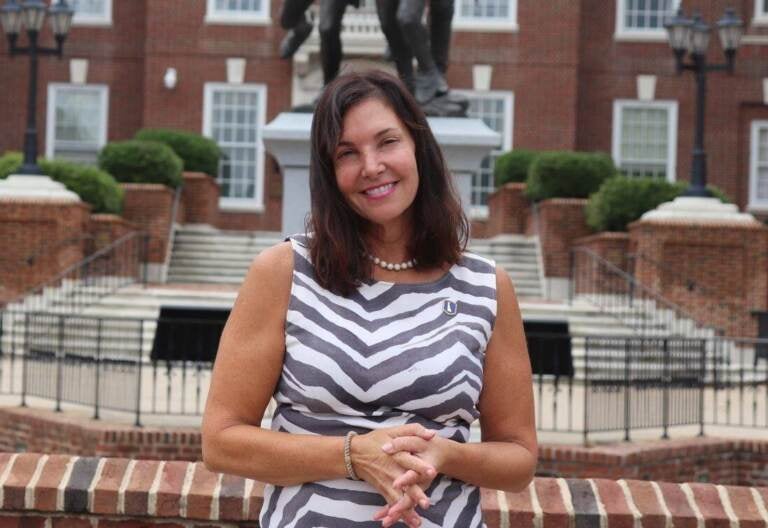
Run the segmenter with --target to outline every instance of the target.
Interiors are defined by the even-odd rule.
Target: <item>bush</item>
[[[512,182],[525,182],[528,175],[529,167],[538,155],[538,152],[527,150],[519,149],[504,153],[496,159],[494,167],[494,178],[496,187],[502,187],[504,184]]]
[[[534,202],[557,197],[564,198],[586,198],[599,189],[602,183],[616,174],[616,169],[611,158],[605,153],[559,152],[542,152],[535,159],[530,166],[527,179],[526,193]]]
[[[75,193],[85,202],[91,204],[93,213],[120,213],[122,209],[123,191],[111,175],[95,167],[59,160],[38,159],[38,163],[43,172],[54,180],[63,184],[69,190]],[[0,158],[0,178],[4,178],[18,170],[22,163],[22,154],[15,152],[9,152]]]
[[[656,178],[643,178],[619,176],[605,182],[599,190],[590,197],[586,210],[587,220],[588,225],[597,231],[626,231],[628,224],[638,219],[646,212],[655,208],[662,203],[671,201],[685,191],[689,186],[688,182],[678,182],[672,183]],[[720,189],[709,185],[707,189],[716,197],[725,202],[730,201]]]
[[[150,141],[129,140],[128,141],[108,143],[99,154],[99,164],[100,168],[112,174],[118,181],[128,183],[160,183],[174,188],[180,186],[182,182],[181,174],[183,163],[170,147],[161,143]]]
[[[145,141],[156,141],[167,145],[181,158],[186,171],[203,172],[213,176],[218,175],[219,160],[222,153],[215,141],[198,134],[182,131],[163,129],[144,129],[135,134],[135,139]]]

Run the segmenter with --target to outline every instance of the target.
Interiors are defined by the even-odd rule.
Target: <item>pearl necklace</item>
[[[383,260],[365,252],[365,256],[375,264],[384,269],[392,271],[402,271],[413,268],[417,262],[415,258],[409,260],[401,263],[391,263]]]

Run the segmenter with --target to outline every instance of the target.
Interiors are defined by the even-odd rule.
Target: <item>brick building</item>
[[[107,141],[130,138],[141,127],[170,127],[202,132],[218,139],[228,157],[219,176],[222,186],[220,228],[279,230],[282,189],[276,165],[260,146],[259,129],[294,104],[311,99],[321,83],[317,35],[313,35],[291,62],[279,59],[277,49],[284,32],[278,25],[280,0],[78,0],[75,22],[66,43],[64,60],[41,60],[38,121],[40,150],[48,156],[92,160]],[[692,75],[678,75],[661,23],[664,15],[679,6],[680,0],[457,0],[448,84],[472,98],[471,112],[503,134],[503,150],[514,148],[600,150],[611,152],[618,165],[631,174],[654,174],[671,180],[688,178],[695,106]],[[706,140],[710,182],[720,187],[741,206],[755,212],[768,211],[768,108],[764,101],[764,78],[768,78],[768,0],[681,0],[687,13],[699,9],[707,22],[714,23],[728,6],[734,6],[746,25],[734,75],[710,74]],[[28,59],[8,58],[4,38],[0,43],[0,151],[20,149],[25,119]],[[387,66],[380,60],[385,47],[371,0],[366,0],[359,11],[349,7],[343,29],[346,68]],[[491,157],[478,174],[473,196],[474,213],[482,217],[491,187]],[[638,76],[653,76],[655,91],[651,100],[638,98]],[[722,53],[714,31],[708,59],[721,63]],[[43,44],[52,40],[49,34],[43,34]]]

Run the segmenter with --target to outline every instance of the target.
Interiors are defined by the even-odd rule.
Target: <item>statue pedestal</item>
[[[305,221],[310,211],[309,177],[310,133],[312,114],[282,113],[264,128],[263,137],[266,148],[278,161],[283,175],[282,233],[286,236],[304,231]],[[481,119],[459,118],[428,118],[430,127],[442,149],[448,167],[455,179],[455,185],[465,212],[469,219],[472,175],[480,166],[481,160],[500,144],[500,135],[492,130]]]

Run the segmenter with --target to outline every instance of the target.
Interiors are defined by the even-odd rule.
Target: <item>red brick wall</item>
[[[585,199],[555,198],[542,201],[537,206],[538,219],[529,217],[527,222],[529,234],[539,234],[546,277],[570,277],[571,250],[574,240],[584,237],[591,233],[591,229],[586,224],[584,209],[587,202]]]
[[[242,477],[209,472],[202,464],[140,460],[135,462],[120,458],[90,459],[52,455],[0,453],[0,468],[6,476],[2,484],[0,522],[3,526],[132,528],[160,526],[255,527],[263,501],[263,484]],[[489,528],[514,527],[621,526],[735,526],[764,526],[768,520],[765,513],[768,488],[721,487],[710,484],[677,484],[628,481],[536,478],[522,493],[511,493],[482,489],[483,520]],[[40,475],[35,482],[30,482],[37,469]],[[57,500],[60,492],[64,500]]]
[[[124,191],[123,217],[139,226],[141,230],[149,233],[148,256],[147,262],[158,263],[163,263],[166,256],[174,197],[174,190],[161,184],[120,184]]]
[[[489,213],[486,230],[486,236],[491,237],[501,234],[509,233],[514,234],[521,234],[525,232],[525,227],[528,210],[530,204],[528,198],[524,195],[526,185],[522,183],[509,183],[498,189],[490,196],[488,201]]]
[[[630,236],[638,254],[635,267],[635,275],[639,282],[659,291],[666,297],[686,310],[700,321],[726,330],[729,335],[752,336],[756,333],[755,321],[749,313],[750,310],[765,310],[768,285],[768,230],[760,223],[744,225],[712,224],[705,225],[641,221],[630,224]],[[698,287],[690,288],[687,280],[692,280]]]
[[[57,275],[70,266],[82,260],[83,256],[84,241],[79,237],[88,232],[90,207],[83,203],[50,203],[30,201],[2,201],[0,205],[0,246],[2,250],[0,257],[0,304],[8,301],[28,290],[41,284]],[[35,256],[32,266],[27,263],[26,258]]]
[[[187,172],[183,173],[184,181],[181,198],[184,204],[185,212],[183,218],[185,223],[216,225],[218,219],[219,209],[219,187],[216,181],[213,177],[203,173],[198,173]]]
[[[111,214],[93,214],[91,218],[90,228],[94,243],[93,249],[97,250],[109,245],[129,233],[139,229],[137,226],[120,216]]]

